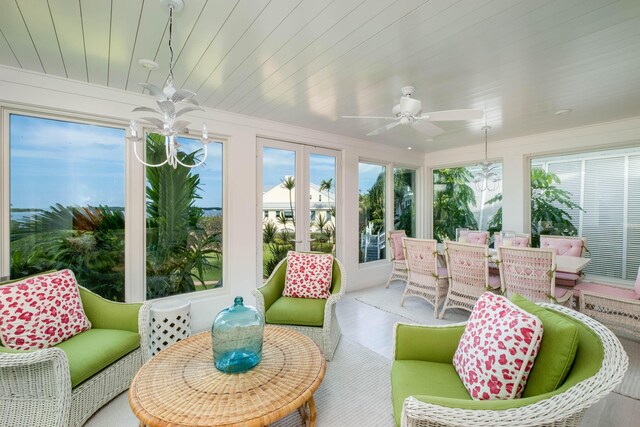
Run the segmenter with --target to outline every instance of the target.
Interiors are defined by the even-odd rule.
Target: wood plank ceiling
[[[640,0],[186,0],[184,9],[176,16],[174,29],[175,75],[177,86],[195,91],[205,106],[360,138],[385,121],[340,119],[341,115],[389,116],[403,85],[415,85],[414,97],[421,100],[425,111],[465,108],[482,108],[491,127],[490,141],[640,115]],[[168,73],[167,13],[158,0],[0,0],[0,64],[141,93],[139,81],[162,85]],[[403,125],[370,139],[403,147],[411,146],[428,151],[483,142],[481,119],[476,121],[437,123],[447,132],[433,139]],[[144,58],[159,62],[160,68],[152,73],[138,65],[138,60]],[[561,117],[553,113],[564,108],[574,111]]]

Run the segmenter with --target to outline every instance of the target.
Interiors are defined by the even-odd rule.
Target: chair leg
[[[388,279],[386,283],[385,288],[389,288],[391,280],[392,280],[393,274],[391,274]]]

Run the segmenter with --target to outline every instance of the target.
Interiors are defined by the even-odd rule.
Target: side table
[[[152,303],[149,314],[149,335],[150,355],[154,356],[167,347],[181,340],[191,336],[190,302],[183,299],[170,299]]]

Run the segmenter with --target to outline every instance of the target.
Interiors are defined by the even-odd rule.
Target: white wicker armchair
[[[4,348],[0,348],[0,426],[37,426],[74,427],[83,425],[92,414],[127,388],[143,361],[142,349],[146,340],[148,324],[138,317],[139,333],[142,346],[129,353],[72,389],[68,357],[64,351],[56,347],[28,352]],[[119,324],[128,321],[123,318],[133,312],[138,316],[140,304],[125,304],[108,301],[79,286],[81,296],[85,310],[94,327],[103,328],[104,322],[92,317],[90,305],[107,305],[96,309],[95,313],[104,313],[106,308],[112,310],[113,319],[109,320]]]
[[[508,401],[464,401],[469,403],[474,409],[455,408],[456,400],[429,396],[409,397],[404,400],[401,416],[402,427],[483,426],[509,427],[516,426],[549,426],[558,427],[579,426],[586,410],[609,393],[621,382],[628,367],[628,358],[619,340],[611,331],[598,322],[571,309],[554,304],[542,303],[541,306],[561,313],[582,323],[588,332],[583,335],[596,337],[602,344],[602,362],[596,374],[583,378],[570,372],[565,382],[558,391],[535,397],[531,403],[525,402],[531,398]],[[423,327],[439,330],[445,333],[447,328],[465,327],[461,324]],[[584,367],[585,361],[593,355],[576,353],[576,358],[581,358],[580,364]],[[491,402],[492,409],[482,409],[484,402]],[[524,402],[518,406],[518,401]]]
[[[346,275],[341,262],[334,258],[331,295],[325,302],[322,326],[306,326],[278,323],[278,326],[286,327],[297,331],[311,338],[323,351],[327,360],[332,360],[341,336],[341,329],[336,314],[336,303],[344,296],[347,284]],[[270,277],[261,287],[254,289],[252,293],[256,299],[256,309],[265,319],[265,323],[268,323],[266,313],[273,304],[281,297],[284,286],[284,280],[286,269],[286,257],[275,267]]]

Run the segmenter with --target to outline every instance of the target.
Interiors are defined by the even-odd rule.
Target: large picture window
[[[593,259],[585,270],[586,274],[628,280],[635,279],[640,263],[640,148],[631,148],[531,159],[531,224],[533,246],[539,246],[540,235],[550,234],[555,235],[583,236],[587,238],[587,255]]]
[[[386,173],[386,167],[382,165],[360,162],[359,167],[359,234],[360,238],[359,247],[359,263],[365,263],[385,259],[386,236],[385,213]]]
[[[124,129],[14,114],[9,114],[10,170],[10,278],[15,279],[49,270],[68,268],[74,272],[80,284],[110,300],[124,301],[124,260],[125,153]]]
[[[456,229],[461,228],[490,231],[491,235],[502,229],[502,163],[494,163],[494,171],[499,179],[489,181],[476,178],[481,171],[481,167],[477,165],[438,169],[433,171],[433,236],[440,242],[447,240],[456,240]]]
[[[147,238],[146,263],[147,267],[147,299],[215,288],[222,285],[222,143],[213,142],[208,145],[208,155],[204,164],[195,168],[163,166],[146,168]],[[197,164],[203,154],[201,145],[198,140],[182,137],[177,139],[180,145],[179,159],[186,164]],[[164,137],[156,134],[149,134],[146,143],[147,162],[157,164],[166,158]]]

